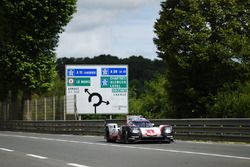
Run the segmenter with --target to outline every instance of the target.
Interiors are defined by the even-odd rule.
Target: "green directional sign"
[[[90,78],[68,78],[67,86],[90,86],[91,84]]]
[[[101,77],[101,88],[125,88],[129,87],[127,85],[127,77]]]

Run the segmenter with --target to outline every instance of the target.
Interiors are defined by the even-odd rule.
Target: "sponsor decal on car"
[[[145,135],[148,136],[156,136],[157,135],[155,131],[152,129],[148,130],[147,129]]]
[[[160,136],[161,134],[160,130],[158,129],[160,128],[141,128],[142,135],[145,136]]]

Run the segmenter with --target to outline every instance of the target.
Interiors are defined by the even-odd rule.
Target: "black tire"
[[[105,132],[106,142],[112,142],[112,139],[111,141],[109,134],[109,130],[107,126],[105,129]]]
[[[170,144],[171,143],[171,139],[167,138],[165,138],[165,143]]]
[[[172,142],[170,141],[166,141],[167,144],[170,144]]]
[[[124,142],[125,144],[129,144],[130,143],[128,137],[128,132],[129,131],[125,130],[124,135]]]

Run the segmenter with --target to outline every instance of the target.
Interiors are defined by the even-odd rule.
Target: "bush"
[[[250,116],[250,82],[243,84],[237,84],[237,86],[224,86],[223,88],[214,98],[215,103],[211,106],[209,108],[210,111],[209,116],[212,117],[221,117],[238,118],[242,117],[243,118],[249,118]]]

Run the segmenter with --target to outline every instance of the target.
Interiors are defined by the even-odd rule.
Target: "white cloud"
[[[64,55],[66,57],[92,57],[95,55],[106,54],[102,51],[108,51],[105,53],[107,53],[111,52],[110,48],[111,44],[111,42],[109,39],[109,34],[106,32],[109,30],[101,29],[97,29],[97,30],[89,32],[82,32],[80,36],[79,33],[66,33],[62,34],[61,39],[61,45],[59,45],[58,50],[58,55]]]
[[[134,22],[133,25],[129,24],[117,25],[113,26],[113,30],[111,36],[112,41],[110,42],[116,44],[112,49],[112,51],[116,54],[114,55],[118,55],[122,57],[127,57],[133,55],[141,55],[146,56],[153,59],[155,55],[156,48],[153,43],[153,39],[154,35],[153,30],[152,28],[144,28],[146,27],[150,27],[149,24],[148,20],[139,20],[141,21]],[[152,26],[153,28],[153,24],[152,22]]]
[[[156,0],[78,0],[78,5],[80,5],[80,8],[97,8],[116,9],[114,10],[121,9],[127,9],[136,8],[142,5],[148,4],[150,3],[154,3],[158,1]]]
[[[66,30],[73,31],[82,31],[86,30],[100,26],[112,23],[119,15],[120,13],[124,11],[135,10],[140,7],[150,3],[154,3],[158,1],[156,0],[78,0],[77,11],[77,12],[72,20],[68,29]]]
[[[153,24],[160,8],[160,0],[78,0],[77,11],[71,21],[67,26],[64,33],[60,37],[59,45],[56,50],[58,57],[90,57],[97,56],[101,54],[109,54],[121,57],[128,57],[132,55],[142,55],[152,59],[156,58],[155,47],[152,40],[153,36]]]
[[[80,32],[87,31],[94,28],[108,24],[110,24],[114,19],[116,15],[116,12],[105,10],[98,9],[96,10],[87,10],[79,11],[79,13],[77,13],[67,27],[67,29],[65,30],[72,32],[76,31]]]

